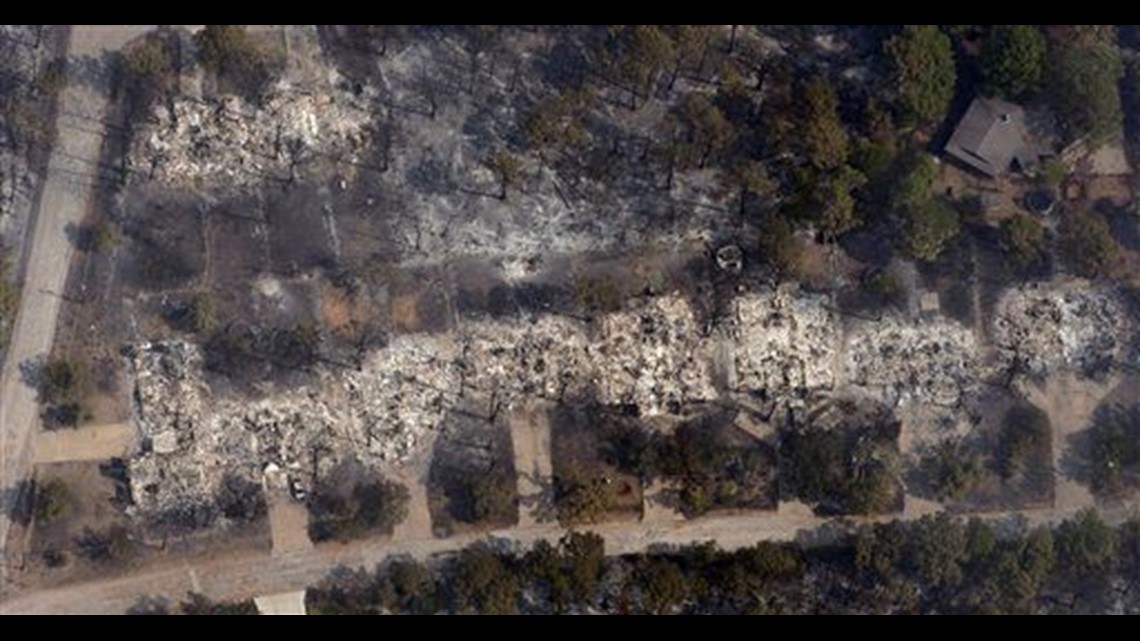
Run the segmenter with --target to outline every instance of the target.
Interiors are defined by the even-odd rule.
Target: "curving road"
[[[58,99],[56,124],[58,133],[36,211],[34,224],[25,250],[26,266],[21,300],[5,362],[0,373],[0,491],[0,539],[1,559],[8,559],[7,537],[11,524],[7,516],[16,496],[13,490],[31,471],[32,439],[39,426],[39,412],[34,391],[21,379],[20,364],[48,355],[51,350],[73,247],[64,230],[82,220],[91,204],[103,137],[102,123],[108,107],[108,88],[100,80],[104,54],[118,49],[153,26],[101,25],[94,26],[74,25],[67,50],[68,61],[67,82]],[[0,594],[7,592],[6,562],[0,564]]]

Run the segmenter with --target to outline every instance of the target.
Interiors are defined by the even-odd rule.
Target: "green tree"
[[[558,151],[565,148],[578,148],[585,144],[588,138],[588,134],[582,124],[582,118],[592,105],[595,97],[593,92],[588,85],[578,89],[566,89],[539,102],[527,116],[523,124],[523,128],[528,148],[541,152],[547,149]]]
[[[517,577],[508,565],[507,560],[484,545],[475,545],[464,549],[455,563],[453,586],[457,610],[461,612],[475,612],[480,614],[501,615],[517,613],[518,601],[521,594],[521,587]]]
[[[846,232],[858,226],[859,221],[856,217],[854,191],[866,184],[866,178],[858,171],[846,165],[823,177],[814,191],[813,210],[820,230],[827,239],[834,240]]]
[[[1118,84],[1125,72],[1118,51],[1114,45],[1097,43],[1085,46],[1059,45],[1048,68],[1050,92],[1053,106],[1068,140],[1075,140],[1087,135],[1093,144],[1108,140],[1121,131],[1123,114]]]
[[[1093,425],[1089,430],[1089,477],[1092,490],[1098,494],[1111,496],[1117,494],[1127,486],[1126,479],[1134,478],[1140,469],[1140,413],[1136,407],[1111,406],[1097,411]]]
[[[921,206],[929,202],[933,194],[933,185],[938,176],[938,168],[932,156],[928,154],[919,152],[905,158],[905,166],[898,176],[891,190],[891,207],[898,211],[903,211]]]
[[[982,467],[979,458],[961,451],[961,444],[955,440],[947,440],[937,445],[923,458],[921,466],[939,498],[954,500],[961,499],[974,489],[982,477]]]
[[[794,229],[784,216],[777,214],[773,214],[764,217],[759,224],[759,247],[762,260],[781,278],[797,278],[802,268],[803,254],[803,243],[796,237]]]
[[[675,56],[675,48],[672,40],[660,27],[653,25],[635,25],[622,31],[624,52],[617,65],[618,74],[630,87],[631,99],[630,108],[636,110],[639,106],[638,99],[647,100],[660,73]]]
[[[744,217],[748,196],[752,195],[761,197],[769,195],[775,191],[778,186],[776,182],[769,174],[764,164],[751,158],[734,162],[723,176],[728,186],[739,191],[739,214]]]
[[[42,525],[55,521],[67,515],[74,500],[68,486],[61,479],[54,479],[36,487],[35,494],[35,520]]]
[[[492,155],[488,164],[498,178],[500,189],[498,199],[506,201],[508,193],[508,188],[516,185],[522,177],[523,166],[521,160],[515,155],[504,149],[498,149]]]
[[[476,475],[466,481],[467,493],[470,504],[471,522],[478,523],[488,522],[497,523],[507,522],[514,523],[517,519],[517,488],[514,477],[508,474],[492,471],[485,474]]]
[[[1037,89],[1041,81],[1045,60],[1046,44],[1044,36],[1036,25],[994,25],[982,49],[981,64],[987,92],[1005,98],[1017,98]]]
[[[224,78],[243,91],[258,93],[284,66],[284,58],[276,52],[258,44],[243,25],[207,25],[193,37],[199,51],[199,59],[206,69],[218,76]]]
[[[1098,213],[1087,211],[1076,211],[1066,215],[1060,226],[1062,256],[1076,275],[1088,278],[1094,278],[1106,275],[1111,271],[1119,255],[1119,248],[1106,221]]]
[[[574,598],[580,603],[592,601],[598,591],[604,566],[605,556],[604,538],[592,532],[583,533],[574,531],[564,535],[559,543],[560,552],[565,557],[569,589]]]
[[[1118,534],[1119,562],[1121,573],[1126,580],[1133,582],[1140,582],[1140,521],[1134,517],[1120,526]]]
[[[42,403],[49,405],[66,402],[72,400],[80,385],[81,374],[78,368],[69,360],[62,358],[55,358],[48,361],[44,366],[40,375],[39,390]]]
[[[1040,451],[1047,446],[1051,429],[1048,416],[1036,406],[1025,404],[1010,409],[1003,420],[1002,434],[998,450],[999,471],[1003,478],[1008,479],[1021,476],[1032,454]]]
[[[600,477],[587,477],[579,473],[575,473],[555,479],[557,491],[560,520],[566,523],[596,523],[603,519],[605,515],[614,505],[614,497],[605,479]]]
[[[258,611],[254,602],[250,600],[235,602],[215,602],[198,593],[190,592],[186,601],[180,603],[180,610],[183,615],[257,615]]]
[[[1118,558],[1118,543],[1117,532],[1103,521],[1093,508],[1088,508],[1078,513],[1074,518],[1064,521],[1057,527],[1055,535],[1056,555],[1060,577],[1066,587],[1076,592],[1087,591],[1096,592],[1104,589],[1116,570]]]
[[[1041,257],[1044,247],[1045,231],[1043,226],[1032,216],[1022,213],[1016,213],[1002,222],[1002,244],[1007,253],[1013,257],[1015,264],[1021,267],[1025,267],[1035,262]]]
[[[405,612],[416,614],[425,614],[434,612],[436,608],[435,584],[430,571],[424,564],[418,561],[410,560],[396,560],[388,568],[387,575],[392,587],[396,604]]]
[[[847,162],[849,152],[849,137],[839,118],[838,111],[838,100],[829,82],[818,76],[805,83],[803,90],[804,119],[803,132],[803,140],[805,155],[812,166],[821,170],[835,170]]]
[[[966,529],[962,523],[945,512],[933,516],[927,515],[911,525],[908,540],[908,555],[912,564],[918,569],[919,575],[926,585],[937,588],[946,586],[953,587],[959,584],[963,578],[962,565],[966,561],[968,539]]]
[[[906,25],[900,33],[887,41],[885,47],[892,63],[894,85],[904,117],[919,124],[928,124],[936,122],[944,117],[953,95],[956,76],[954,57],[950,39],[934,25]]]
[[[904,249],[911,257],[929,262],[935,260],[941,252],[945,244],[959,234],[960,224],[959,215],[955,210],[940,199],[934,198],[923,204],[910,208],[905,222],[904,239]]]
[[[884,579],[898,572],[906,549],[907,537],[905,525],[897,521],[886,523],[862,526],[856,531],[853,542],[854,561],[856,570],[867,575],[873,579]]]
[[[332,488],[318,488],[309,503],[312,519],[310,525],[310,536],[315,542],[333,539],[343,542],[363,537],[375,532],[391,533],[392,529],[406,518],[410,499],[409,491],[403,484],[381,479],[358,483],[345,495]]]
[[[687,595],[686,579],[675,563],[666,557],[652,556],[644,559],[637,573],[637,580],[643,592],[644,604],[648,611],[655,614],[668,614],[683,603]]]
[[[700,93],[691,93],[685,95],[678,107],[675,116],[679,131],[678,167],[684,169],[693,168],[704,169],[711,159],[723,152],[735,139],[735,129],[722,112],[707,95]]]
[[[124,57],[125,69],[130,78],[136,82],[153,83],[163,75],[169,73],[173,67],[163,40],[158,34],[148,34],[139,44],[128,50]]]
[[[996,548],[997,544],[997,536],[989,524],[977,517],[971,517],[967,523],[966,530],[966,557],[968,562],[976,566],[987,561]]]

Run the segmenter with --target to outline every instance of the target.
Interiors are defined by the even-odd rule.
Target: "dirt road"
[[[102,56],[152,27],[146,26],[76,26],[72,30],[69,44],[67,82],[58,99],[57,136],[26,251],[25,282],[7,356],[0,374],[0,487],[3,504],[0,508],[0,544],[7,553],[6,540],[10,525],[7,515],[16,496],[13,490],[29,474],[33,435],[39,427],[38,407],[34,391],[22,379],[20,366],[49,354],[52,345],[73,247],[65,231],[82,220],[92,201],[104,131],[103,120],[109,103]],[[0,578],[0,594],[7,589],[7,576]]]
[[[548,524],[481,534],[462,535],[443,539],[429,538],[401,541],[383,539],[344,545],[319,546],[310,550],[272,556],[261,554],[183,562],[129,576],[22,595],[0,604],[0,614],[65,613],[123,613],[145,596],[160,596],[175,602],[193,589],[215,599],[240,599],[304,589],[317,583],[337,566],[372,568],[389,555],[409,555],[422,559],[437,553],[455,551],[478,540],[488,539],[502,543],[528,546],[540,539],[555,540],[566,531],[556,525]],[[828,529],[818,529],[826,521],[810,514],[805,506],[790,504],[771,514],[729,516],[674,523],[641,523],[619,522],[589,528],[605,538],[608,555],[642,551],[656,546],[715,540],[722,549],[735,549],[763,540],[799,540],[807,545],[829,539]],[[1003,519],[1015,513],[1032,525],[1056,523],[1075,514],[1075,509],[1046,509],[999,515],[986,515],[986,519]],[[1136,505],[1101,512],[1106,520],[1115,524],[1137,515]],[[904,513],[904,520],[915,517]]]

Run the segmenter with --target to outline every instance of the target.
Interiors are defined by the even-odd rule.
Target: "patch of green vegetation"
[[[909,209],[905,222],[903,245],[906,252],[915,259],[934,262],[948,242],[957,236],[960,230],[960,219],[958,213],[949,205],[937,198],[932,198],[924,203]]]
[[[496,551],[481,542],[428,567],[405,560],[379,568],[374,575],[363,572],[335,577],[308,591],[308,606],[312,613],[561,613],[566,612],[720,614],[761,613],[927,613],[958,614],[1103,613],[1114,607],[1106,589],[1117,577],[1128,578],[1140,571],[1140,522],[1132,521],[1114,529],[1089,510],[1050,529],[1007,532],[1000,538],[986,520],[956,518],[945,512],[908,521],[867,524],[828,546],[804,546],[766,541],[732,551],[719,550],[714,542],[687,545],[666,551],[606,557],[603,539],[593,534],[570,533],[555,545],[540,540],[528,551],[514,554]]]
[[[937,445],[922,460],[920,465],[925,475],[929,480],[938,498],[945,500],[955,500],[962,499],[971,492],[982,478],[984,471],[980,457],[962,452],[961,444],[951,439]]]
[[[1101,495],[1116,495],[1134,485],[1140,477],[1140,408],[1115,405],[1098,410],[1088,434],[1089,444],[1089,479],[1092,490]]]
[[[905,25],[900,34],[889,39],[884,45],[892,65],[894,88],[897,95],[897,101],[904,118],[918,124],[934,123],[942,119],[948,109],[954,93],[956,74],[954,55],[950,39],[936,25]]]
[[[395,526],[402,522],[407,516],[410,497],[408,489],[401,484],[386,480],[359,482],[347,494],[332,488],[318,488],[310,498],[309,507],[311,516],[310,535],[314,541],[334,540],[344,542],[378,533],[390,534]]]
[[[898,423],[884,418],[880,423],[850,428],[824,430],[812,427],[789,430],[782,436],[780,447],[780,463],[781,493],[785,496],[793,496],[817,505],[817,510],[823,513],[868,514],[882,513],[893,508],[899,492],[897,450],[893,440],[897,438]]]
[[[40,371],[38,388],[40,404],[45,408],[45,418],[49,426],[76,427],[83,421],[90,420],[90,413],[83,404],[90,384],[90,373],[86,363],[64,358],[53,358],[46,362]]]
[[[259,614],[255,603],[251,600],[235,602],[215,602],[198,593],[189,592],[186,600],[179,605],[179,612],[184,615],[255,615]]]
[[[38,524],[48,524],[67,516],[72,507],[74,499],[68,486],[61,479],[53,479],[45,483],[36,485],[35,518]]]
[[[1046,50],[1046,40],[1037,25],[993,25],[983,47],[981,61],[985,89],[991,94],[1010,99],[1015,99],[1034,91],[1039,87],[1043,74]]]
[[[207,25],[193,37],[198,48],[200,61],[205,68],[251,97],[255,97],[284,69],[285,59],[283,50],[263,44],[259,44],[243,25]]]
[[[621,289],[613,277],[607,274],[596,276],[577,275],[574,279],[574,286],[578,303],[581,308],[589,312],[602,313],[618,311],[624,301]]]
[[[1029,214],[1017,213],[1003,221],[1001,227],[1002,235],[1001,240],[1003,248],[1012,259],[1015,265],[1020,268],[1026,268],[1042,259],[1045,248],[1045,229],[1038,220]]]
[[[1120,253],[1119,247],[1112,235],[1108,224],[1100,214],[1089,211],[1077,211],[1066,214],[1060,228],[1062,256],[1075,275],[1087,278],[1094,278],[1110,274],[1114,268]]]
[[[20,291],[18,286],[14,283],[7,250],[0,246],[0,353],[7,345],[19,303]]]
[[[517,483],[513,475],[495,470],[472,476],[464,481],[465,504],[467,509],[459,511],[460,519],[471,523],[514,523],[517,519],[518,508]]]
[[[580,524],[590,524],[600,522],[608,511],[615,507],[614,494],[609,486],[611,481],[600,476],[589,476],[582,472],[572,471],[555,478],[555,493],[560,519],[563,523]]]

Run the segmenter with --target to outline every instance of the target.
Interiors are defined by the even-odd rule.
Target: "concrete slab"
[[[254,602],[260,614],[265,615],[306,615],[305,600],[305,590],[255,597]]]

